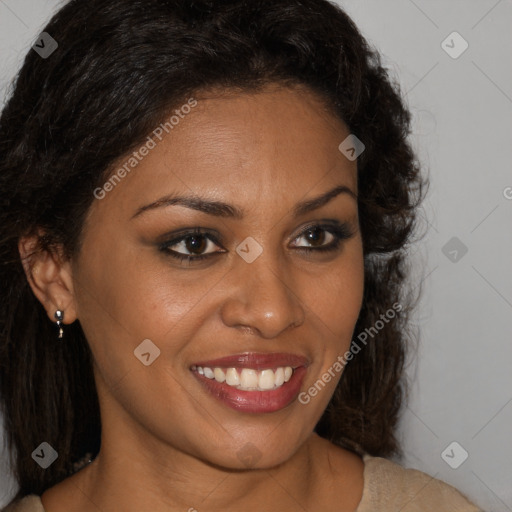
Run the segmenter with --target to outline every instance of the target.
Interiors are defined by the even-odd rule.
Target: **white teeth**
[[[226,383],[231,386],[239,386],[240,384],[240,377],[236,369],[237,368],[229,368],[226,373]]]
[[[261,389],[267,390],[275,388],[274,387],[275,379],[273,370],[268,369],[260,372],[258,383],[258,387]]]
[[[215,379],[218,383],[225,383],[240,390],[251,391],[264,391],[276,389],[282,386],[284,383],[289,381],[293,373],[292,367],[279,367],[274,370],[270,369],[265,369],[260,371],[249,368],[238,369],[233,367],[227,369],[223,369],[219,367],[212,368],[206,367],[194,367],[191,368],[198,373],[211,380]]]
[[[204,376],[210,379],[213,379],[214,377],[214,373],[212,369],[207,367],[204,367]]]
[[[226,377],[224,371],[220,368],[214,368],[214,376],[216,381],[221,383],[225,381],[226,379]]]
[[[284,382],[284,369],[280,367],[281,368],[276,369],[275,374],[275,383],[276,387],[280,387]]]
[[[258,387],[258,375],[256,371],[252,369],[244,368],[241,373],[241,379],[240,377],[241,382],[240,384],[242,388],[249,389]]]

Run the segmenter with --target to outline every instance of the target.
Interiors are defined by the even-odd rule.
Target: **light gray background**
[[[369,41],[381,51],[386,65],[399,82],[414,117],[413,142],[422,162],[430,172],[431,188],[422,213],[429,234],[414,249],[416,279],[423,282],[424,292],[415,320],[421,331],[419,358],[409,363],[408,374],[413,382],[411,400],[403,415],[400,431],[406,456],[400,463],[423,471],[454,485],[486,511],[512,511],[512,354],[510,319],[512,315],[512,232],[511,228],[512,206],[512,74],[510,50],[512,46],[512,0],[347,0],[339,2],[353,18]],[[27,51],[61,2],[53,0],[0,0],[0,98],[4,97],[7,87]],[[469,48],[457,58],[450,57],[440,44],[455,30],[468,42]],[[456,469],[452,469],[440,455],[455,440],[470,456]],[[5,466],[0,472],[0,506],[8,501],[15,488]],[[441,250],[453,236],[469,249],[463,257],[460,248],[449,247],[444,251],[457,262],[451,261]],[[456,35],[445,41],[453,53],[463,47]],[[461,455],[461,447],[447,452],[455,462]],[[5,453],[0,462],[5,465]]]

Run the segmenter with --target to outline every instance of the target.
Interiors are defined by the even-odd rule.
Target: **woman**
[[[222,1],[136,0],[72,0],[54,16],[25,61],[0,121],[1,239],[1,387],[3,410],[19,491],[7,511],[39,511],[302,510],[343,511],[397,510],[478,511],[477,507],[446,483],[385,459],[401,453],[394,431],[406,390],[403,369],[412,299],[406,292],[406,249],[412,238],[425,183],[407,140],[410,118],[397,89],[351,20],[339,8],[323,0]]]

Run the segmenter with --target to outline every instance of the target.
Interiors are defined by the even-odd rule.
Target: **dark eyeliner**
[[[313,229],[319,229],[334,235],[334,240],[327,245],[318,247],[297,247],[294,250],[304,253],[320,252],[324,253],[337,250],[343,240],[347,239],[354,235],[353,231],[347,223],[341,224],[337,221],[333,221],[333,223],[312,223],[308,225],[299,233],[295,236],[293,240],[299,239]],[[184,261],[190,263],[207,259],[217,254],[225,253],[227,251],[217,251],[201,255],[189,255],[170,250],[169,247],[177,244],[192,236],[202,236],[208,239],[218,246],[222,246],[217,236],[206,230],[198,228],[180,231],[173,239],[159,244],[159,250],[171,257],[182,262]]]
[[[330,233],[334,236],[334,240],[327,245],[316,247],[297,247],[295,250],[306,253],[317,252],[325,253],[339,249],[339,247],[342,241],[348,239],[354,235],[353,231],[347,223],[341,224],[335,220],[333,224],[327,223],[314,223],[307,226],[293,239],[295,240],[303,236],[310,231],[317,228]]]
[[[159,250],[171,257],[180,261],[186,261],[190,263],[196,261],[204,260],[216,254],[223,253],[227,251],[216,251],[212,253],[208,253],[203,255],[187,255],[170,250],[169,247],[175,245],[192,236],[203,236],[211,241],[215,244],[221,246],[221,244],[217,236],[206,230],[202,230],[201,228],[193,228],[195,229],[184,230],[175,234],[177,236],[171,240],[159,244]]]
[[[330,233],[334,236],[334,240],[328,245],[322,246],[316,248],[312,247],[303,247],[297,248],[300,250],[305,249],[303,250],[310,251],[314,250],[321,251],[327,251],[335,249],[339,247],[341,241],[348,239],[354,234],[347,225],[336,226],[328,225],[318,225],[317,227],[326,231]],[[303,232],[303,234],[307,233],[310,227]]]

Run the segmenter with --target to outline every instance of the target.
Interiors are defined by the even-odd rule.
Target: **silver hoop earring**
[[[62,339],[63,337],[63,330],[62,323],[64,316],[64,312],[61,310],[57,310],[54,315],[55,317],[57,326],[59,330],[58,339]]]

